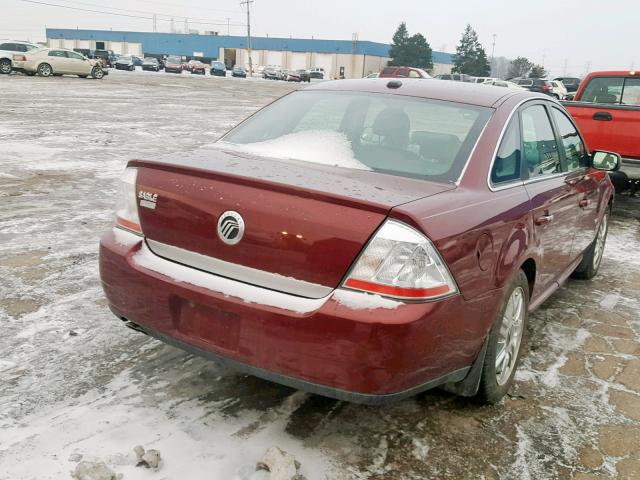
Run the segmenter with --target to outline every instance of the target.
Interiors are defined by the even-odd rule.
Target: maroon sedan
[[[210,147],[164,159],[130,161],[124,174],[115,227],[103,236],[100,249],[100,275],[111,310],[128,325],[168,343],[256,376],[315,393],[355,402],[376,403],[403,398],[436,386],[494,403],[509,390],[517,366],[528,315],[572,275],[587,279],[598,273],[614,192],[605,170],[617,169],[620,156],[604,152],[589,152],[573,122],[559,103],[542,94],[454,82],[379,79],[329,82],[288,94],[250,117]]]

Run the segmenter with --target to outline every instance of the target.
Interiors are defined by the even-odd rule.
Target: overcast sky
[[[638,37],[638,21],[640,17],[640,0],[619,0],[615,2],[598,0],[538,0],[531,2],[488,0],[453,0],[445,2],[430,2],[423,0],[384,1],[359,0],[255,0],[252,6],[252,34],[257,35],[350,39],[355,31],[361,40],[369,40],[389,43],[398,23],[405,21],[411,33],[420,32],[425,36],[433,49],[453,52],[467,23],[474,27],[490,57],[492,46],[492,35],[496,34],[495,55],[508,57],[525,56],[536,63],[541,63],[556,76],[565,73],[583,75],[589,62],[591,70],[640,68],[640,51]],[[45,27],[153,31],[152,12],[158,13],[157,31],[169,31],[171,15],[176,29],[184,29],[184,16],[190,19],[189,28],[226,32],[229,17],[231,35],[244,35],[246,16],[238,0],[112,0],[105,2],[98,0],[42,0],[43,3],[62,5],[79,9],[97,10],[147,18],[135,18],[69,9],[17,0],[0,0],[0,37],[45,41]]]

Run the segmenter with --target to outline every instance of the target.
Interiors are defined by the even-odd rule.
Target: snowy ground
[[[571,281],[531,317],[528,346],[515,388],[502,404],[486,408],[438,390],[383,408],[364,407],[330,400],[234,373],[125,328],[106,308],[97,274],[98,237],[109,227],[116,179],[128,159],[190,149],[209,142],[257,107],[298,86],[281,82],[175,76],[169,74],[114,72],[103,80],[0,76],[0,395],[0,479],[66,479],[75,465],[68,457],[80,453],[85,460],[101,460],[128,479],[253,480],[268,478],[264,472],[254,473],[255,464],[269,446],[277,445],[297,456],[307,479],[403,479],[436,478],[537,479],[640,478],[640,200],[623,198],[618,201],[600,277],[592,282]],[[135,468],[132,447],[138,444],[161,450],[165,466],[157,472]]]

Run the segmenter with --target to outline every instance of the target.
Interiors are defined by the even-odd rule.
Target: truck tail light
[[[22,55],[13,54],[13,61],[26,61],[26,56]]]
[[[457,288],[452,277],[440,256],[428,238],[408,225],[395,220],[387,220],[377,232],[357,260],[354,266],[343,283],[343,287],[397,298],[415,300],[431,300],[457,293]]]
[[[142,235],[142,231],[139,218],[137,206],[136,186],[137,168],[126,168],[120,179],[120,183],[115,212],[117,226],[137,234]]]
[[[541,88],[543,88],[543,91],[548,91],[552,88],[549,86],[545,85]]]

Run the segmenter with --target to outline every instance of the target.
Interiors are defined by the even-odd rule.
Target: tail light
[[[542,87],[543,91],[548,91],[552,88],[549,86],[545,85]]]
[[[120,183],[116,207],[116,225],[121,228],[125,229],[137,234],[142,234],[137,206],[136,186],[137,168],[126,168],[120,179]]]
[[[397,298],[416,300],[431,300],[457,293],[457,288],[451,275],[437,251],[427,237],[411,227],[395,220],[387,220],[377,232],[360,256],[343,284],[344,287]]]
[[[26,56],[22,55],[13,54],[13,61],[27,61]]]

